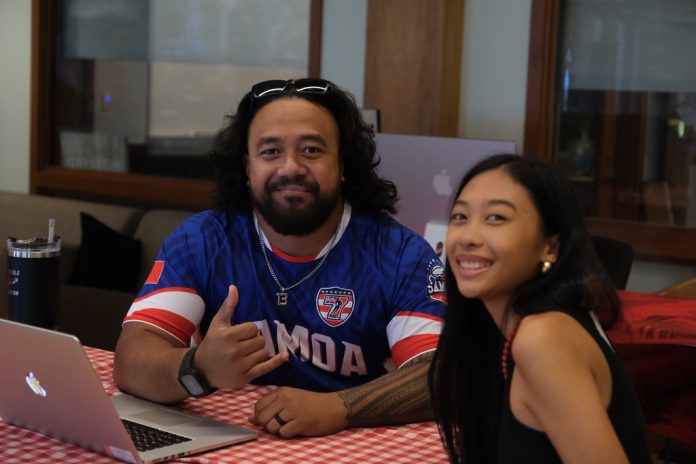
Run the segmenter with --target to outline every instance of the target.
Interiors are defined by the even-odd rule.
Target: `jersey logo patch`
[[[427,291],[430,298],[443,303],[447,302],[445,291],[445,269],[442,263],[439,259],[432,259],[429,264]]]
[[[352,313],[355,302],[355,296],[353,290],[339,287],[320,288],[317,294],[316,303],[317,310],[322,320],[328,325],[332,327],[339,326],[348,320]]]

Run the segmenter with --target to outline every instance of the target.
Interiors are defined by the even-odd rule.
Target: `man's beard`
[[[281,235],[300,236],[308,235],[316,230],[327,221],[339,201],[340,195],[340,188],[333,192],[327,197],[321,197],[318,183],[309,181],[302,177],[290,178],[285,177],[272,181],[268,181],[264,186],[263,191],[259,196],[252,191],[250,196],[254,207],[274,230]],[[302,186],[305,190],[303,196],[308,192],[312,198],[308,201],[291,197],[286,199],[287,206],[281,204],[273,199],[272,193],[289,185]]]

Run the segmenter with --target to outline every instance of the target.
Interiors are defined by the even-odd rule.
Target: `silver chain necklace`
[[[276,274],[273,269],[267,254],[263,238],[263,234],[260,226],[260,222],[257,219],[257,232],[259,239],[259,241],[266,265],[273,279],[279,288],[279,292],[276,293],[277,301],[277,306],[287,306],[288,302],[288,291],[300,285],[313,276],[320,268],[324,263],[335,244],[341,227],[342,219],[342,215],[341,215],[335,232],[330,242],[328,249],[318,264],[306,275],[301,279],[288,287],[284,287],[280,282]]]

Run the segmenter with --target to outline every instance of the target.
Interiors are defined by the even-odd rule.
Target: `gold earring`
[[[542,262],[541,272],[542,274],[546,274],[551,268],[553,264],[553,263],[547,260],[546,260]]]

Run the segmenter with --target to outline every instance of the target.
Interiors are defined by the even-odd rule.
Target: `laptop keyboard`
[[[134,443],[138,451],[142,452],[192,440],[189,438],[174,434],[158,429],[124,419],[121,419],[126,429]]]

